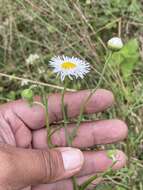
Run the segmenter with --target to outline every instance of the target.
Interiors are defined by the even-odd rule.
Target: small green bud
[[[109,49],[114,50],[119,50],[123,47],[123,43],[121,38],[115,37],[114,37],[110,39],[107,43]]]
[[[115,150],[108,150],[107,153],[108,158],[114,160],[112,161],[116,161],[116,157],[117,151]]]
[[[26,100],[31,103],[33,102],[33,97],[34,95],[32,90],[30,89],[26,89],[24,90],[23,90],[21,94],[22,98]]]

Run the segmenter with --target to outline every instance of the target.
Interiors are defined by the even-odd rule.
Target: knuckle
[[[49,150],[47,151],[41,151],[41,159],[42,167],[44,168],[42,176],[43,180],[44,183],[48,182],[52,182],[58,180],[62,174],[60,173],[63,171],[63,167],[61,153],[57,150]]]

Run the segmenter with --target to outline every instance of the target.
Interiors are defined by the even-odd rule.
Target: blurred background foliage
[[[0,92],[0,97],[1,103],[19,98],[22,90],[32,85],[24,79],[29,79],[36,82],[40,81],[47,84],[53,84],[58,88],[45,87],[46,92],[60,92],[58,87],[62,85],[59,79],[51,71],[48,65],[50,58],[55,55],[62,55],[75,56],[87,60],[92,65],[92,70],[88,76],[82,81],[69,81],[68,87],[72,89],[82,89],[95,88],[102,76],[102,82],[100,88],[105,88],[113,91],[116,98],[116,104],[106,112],[86,117],[83,119],[118,118],[123,119],[129,125],[129,135],[128,140],[117,145],[109,145],[106,147],[117,147],[125,151],[128,157],[128,165],[121,170],[113,173],[107,177],[102,185],[95,187],[95,189],[136,190],[143,190],[143,96],[143,6],[143,1],[141,0],[57,0],[0,0]],[[113,53],[104,76],[101,75],[108,52],[107,45],[107,40],[114,36],[121,37],[125,44],[124,48],[117,52]],[[35,54],[40,57],[34,61],[30,65],[27,61],[31,54]]]

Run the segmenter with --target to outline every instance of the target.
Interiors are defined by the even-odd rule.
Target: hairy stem
[[[76,137],[77,131],[80,125],[82,118],[82,114],[83,116],[84,109],[86,105],[92,96],[99,87],[101,84],[104,77],[105,72],[109,61],[112,55],[112,52],[109,52],[109,54],[105,62],[104,67],[102,71],[101,76],[97,84],[95,90],[94,88],[86,99],[84,103],[82,105],[80,109],[80,112],[76,126],[76,128],[74,128],[71,134],[71,140],[72,142],[75,137]]]

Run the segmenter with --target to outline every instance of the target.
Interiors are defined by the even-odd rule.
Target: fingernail
[[[83,154],[82,153],[79,149],[73,148],[63,148],[65,149],[61,152],[62,154],[63,162],[65,171],[73,171],[81,168],[83,164],[84,160]]]

